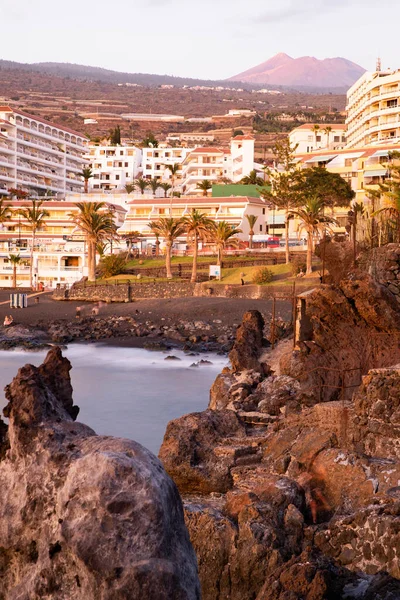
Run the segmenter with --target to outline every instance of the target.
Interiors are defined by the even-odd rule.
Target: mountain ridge
[[[236,78],[243,74],[223,80],[207,80],[195,78],[179,77],[171,75],[164,75],[140,73],[126,73],[100,67],[94,67],[71,63],[46,62],[36,63],[22,63],[0,59],[0,71],[10,70],[32,72],[78,80],[97,81],[113,84],[134,84],[146,87],[155,87],[163,85],[173,85],[177,87],[192,86],[218,86],[236,88],[241,87],[248,90],[264,88],[326,93],[344,93],[350,85],[344,84],[328,86],[315,84],[314,79],[309,84],[306,77],[295,84],[268,83],[252,81],[241,81]],[[289,65],[292,61],[297,60],[281,52],[267,61],[277,70],[281,68],[284,59]],[[267,63],[263,63],[246,72],[258,70]]]
[[[239,81],[246,84],[267,85],[274,85],[297,88],[306,86],[324,88],[339,88],[344,87],[349,88],[366,71],[362,66],[342,57],[320,59],[310,56],[294,58],[284,53],[279,53],[266,61],[234,76],[230,77],[225,81],[230,82]]]

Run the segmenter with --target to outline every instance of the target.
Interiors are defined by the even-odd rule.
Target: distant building
[[[131,183],[138,175],[141,166],[142,154],[141,149],[131,146],[103,146],[91,145],[86,156],[93,173],[93,177],[89,179],[89,190],[101,190],[106,191],[123,189],[127,183]]]
[[[185,120],[184,116],[173,115],[165,114],[154,114],[148,113],[150,114],[140,113],[131,113],[127,114],[122,114],[121,117],[127,120],[132,121],[143,121],[166,122],[182,122]]]
[[[171,172],[168,168],[168,165],[182,164],[188,154],[192,150],[189,148],[179,147],[175,148],[171,147],[159,147],[157,148],[143,148],[142,163],[143,177],[146,179],[157,179],[161,182],[170,182],[171,178]],[[175,176],[175,184],[177,185],[182,176],[182,169],[180,168]]]
[[[56,283],[67,284],[72,284],[88,274],[87,261],[87,249],[83,232],[78,229],[71,219],[71,214],[78,213],[78,209],[73,201],[60,201],[48,200],[43,203],[42,208],[48,211],[49,215],[45,220],[44,225],[37,231],[33,257],[33,266],[34,284],[42,283],[48,287],[56,287]],[[12,287],[12,280],[13,268],[9,258],[9,254],[20,254],[22,261],[17,267],[17,287],[29,287],[30,259],[30,254],[32,239],[32,232],[24,218],[16,215],[18,209],[30,207],[31,202],[12,200],[11,207],[13,214],[10,220],[5,223],[0,231],[0,287]],[[107,206],[113,210],[116,226],[120,227],[124,222],[126,209],[107,202]],[[85,201],[90,198],[90,194],[83,194],[78,200]]]
[[[366,72],[347,92],[347,146],[350,148],[369,145],[400,143],[400,69],[393,71],[389,70],[385,71]]]
[[[191,132],[187,133],[172,133],[167,135],[167,142],[174,141],[176,140],[182,143],[190,144],[192,145],[209,143],[214,141],[215,137],[213,133],[203,132]]]
[[[8,188],[20,188],[26,190],[32,195],[62,195],[69,191],[83,191],[84,182],[80,174],[87,163],[84,155],[87,151],[87,141],[86,137],[70,129],[56,125],[3,104],[0,108],[0,195],[8,195]]]
[[[198,147],[188,154],[183,163],[182,174],[182,191],[185,195],[189,195],[203,194],[198,186],[202,181],[207,180],[211,182],[217,182],[222,179],[228,179],[234,182],[238,182],[245,176],[249,174],[254,168],[254,138],[249,135],[240,135],[231,139],[230,148],[204,147]]]
[[[211,219],[217,221],[227,221],[233,226],[242,229],[242,233],[238,237],[244,241],[248,240],[249,226],[245,215],[253,214],[258,217],[255,229],[256,233],[265,233],[266,203],[260,198],[242,196],[224,197],[217,198],[197,196],[193,197],[185,196],[185,197],[169,199],[170,198],[136,199],[129,203],[124,224],[117,233],[126,234],[132,231],[139,231],[144,237],[155,241],[154,235],[148,227],[148,223],[163,218],[170,217],[179,218],[189,215],[192,210],[196,209],[205,214]],[[182,239],[186,238],[185,234]]]
[[[335,124],[323,123],[319,124],[319,129],[314,130],[315,125],[311,123],[307,123],[294,128],[289,134],[289,139],[292,146],[297,146],[295,153],[300,154],[315,152],[321,149],[339,149],[346,147],[346,125],[342,124]]]

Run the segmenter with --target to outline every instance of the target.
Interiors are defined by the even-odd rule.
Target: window
[[[388,100],[387,103],[387,108],[392,108],[397,107],[398,103],[398,100],[396,99],[392,99],[394,100]]]
[[[311,142],[313,139],[314,138],[310,135],[307,136],[307,141]]]
[[[120,176],[119,175],[115,175],[115,179],[118,180],[120,179]]]
[[[345,165],[343,166],[347,167],[351,167],[352,166],[352,162],[353,162],[351,158],[346,158],[345,161]]]
[[[260,231],[261,233],[263,228],[261,224],[259,227],[260,229]]]
[[[340,136],[334,136],[334,141],[335,143],[339,143],[340,141]]]
[[[122,161],[121,163],[120,161],[118,164],[119,167],[122,167],[123,165]]]
[[[265,215],[265,208],[262,209],[262,214]]]
[[[121,157],[124,153],[124,151],[122,150],[120,150],[120,155]]]
[[[124,164],[125,168],[129,166],[128,162],[125,162]]]
[[[125,175],[128,179],[129,176],[129,173],[126,172]]]
[[[316,142],[321,142],[321,138],[322,140],[321,136],[316,136]]]

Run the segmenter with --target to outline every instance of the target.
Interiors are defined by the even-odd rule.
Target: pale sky
[[[373,70],[377,56],[381,55],[383,68],[400,68],[400,58],[396,28],[400,18],[400,2],[396,0],[281,0],[141,0],[97,0],[93,2],[82,0],[0,0],[0,58],[22,62],[67,62],[102,67],[120,71],[164,74],[209,79],[224,79],[263,62],[278,52],[285,52],[294,57],[310,55],[322,58],[342,56],[359,64],[368,70]]]

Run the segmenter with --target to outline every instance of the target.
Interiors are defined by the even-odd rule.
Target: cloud
[[[295,3],[293,0],[279,7],[265,11],[252,20],[253,22],[260,23],[270,23],[289,22],[299,17],[310,15],[314,17],[337,10],[343,7],[347,4],[346,0],[317,0],[316,2],[313,0],[304,0]]]

